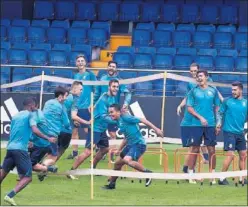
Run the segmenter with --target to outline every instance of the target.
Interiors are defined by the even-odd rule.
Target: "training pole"
[[[41,110],[42,108],[43,94],[44,80],[44,71],[42,71],[41,78],[41,84],[40,97],[39,109]]]
[[[164,133],[164,121],[165,105],[165,98],[166,86],[167,72],[164,72],[163,91],[162,106],[161,121],[161,129]],[[163,148],[163,137],[161,137],[160,142],[160,148]],[[160,150],[161,154],[160,155],[160,165],[162,165],[162,150]]]
[[[94,130],[93,132],[94,126],[94,113],[93,98],[94,96],[92,91],[91,94],[91,103],[90,101],[91,105],[90,104],[91,112],[91,132],[90,130],[91,136],[91,200],[95,199],[94,198],[94,184],[93,169],[93,163],[94,157],[93,155],[94,151],[93,153],[94,145]]]

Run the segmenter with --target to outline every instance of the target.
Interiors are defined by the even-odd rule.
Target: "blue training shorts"
[[[200,146],[202,144],[203,138],[204,136],[204,145],[207,146],[215,146],[217,144],[216,140],[215,127],[208,127],[195,126],[191,127],[191,136],[189,142],[189,146]]]
[[[116,124],[108,124],[108,131],[110,132],[114,132],[118,131],[118,125]]]
[[[93,137],[94,140],[93,141],[95,145],[99,148],[104,148],[109,147],[109,140],[106,134],[106,132],[94,132]],[[90,131],[87,135],[85,147],[86,148],[90,149],[91,147],[91,134]]]
[[[3,162],[2,169],[7,173],[9,173],[9,171],[14,169],[14,167],[16,167],[19,175],[22,176],[27,177],[31,177],[32,175],[32,166],[31,162],[30,157],[27,151],[19,150],[7,150],[7,153]]]
[[[189,147],[189,143],[191,136],[191,127],[187,126],[181,126],[181,134],[182,146],[185,147]]]
[[[224,151],[236,151],[234,150],[241,151],[246,150],[246,142],[245,138],[243,134],[236,134],[229,132],[223,131],[224,141]]]
[[[34,145],[29,151],[30,151],[30,157],[32,165],[33,166],[41,162],[41,161],[47,153],[51,153],[51,149],[50,146],[44,147],[39,147]]]
[[[137,161],[138,161],[139,158],[145,153],[146,149],[146,145],[144,144],[135,144],[131,145],[126,145],[120,154],[120,156],[122,159],[126,156],[128,156],[132,157],[132,160]]]
[[[87,121],[89,121],[91,119],[91,115],[88,109],[88,108],[86,109],[79,109],[77,115],[81,118]],[[78,126],[74,125],[75,128],[80,128],[78,127],[84,128],[88,128],[89,126],[85,124],[80,124],[80,126]]]

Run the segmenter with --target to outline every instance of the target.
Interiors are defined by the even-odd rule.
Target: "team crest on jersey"
[[[213,92],[211,91],[209,91],[207,92],[209,96],[213,96]]]

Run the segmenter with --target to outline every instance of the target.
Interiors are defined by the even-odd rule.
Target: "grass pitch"
[[[209,185],[209,181],[205,179],[203,187],[199,183],[196,185],[189,184],[185,181],[180,181],[180,185],[175,181],[170,180],[167,185],[163,180],[153,180],[152,185],[146,188],[143,180],[141,184],[136,178],[132,184],[131,178],[123,179],[118,179],[115,191],[107,191],[100,188],[107,183],[107,177],[99,176],[94,176],[94,200],[90,200],[90,176],[82,176],[77,180],[69,180],[62,176],[49,176],[42,183],[37,179],[36,175],[33,175],[33,182],[21,192],[15,196],[15,200],[18,205],[104,205],[186,205],[247,205],[247,186],[243,187],[235,187],[234,182],[229,178],[230,186]],[[6,205],[3,201],[4,196],[15,186],[17,175],[11,174],[4,180],[1,186],[1,205]],[[155,172],[162,172],[162,168],[159,164],[159,155],[145,155],[144,160],[144,165]],[[71,151],[70,148],[57,164],[60,172],[70,169],[73,161],[65,159]],[[173,173],[174,167],[173,154],[175,149],[181,147],[178,145],[163,145],[169,155],[169,171]],[[98,164],[98,168],[107,169],[107,159]],[[217,158],[218,172],[221,168],[223,158]],[[90,164],[89,159],[79,168],[89,168]],[[1,149],[1,162],[3,161],[6,151]],[[207,170],[207,165],[204,169]]]

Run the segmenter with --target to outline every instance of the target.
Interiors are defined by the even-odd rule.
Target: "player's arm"
[[[122,94],[123,92],[124,96],[124,100],[123,109],[127,109],[131,101],[132,95],[131,91],[130,91],[126,85],[121,85],[120,88]]]
[[[65,106],[63,104],[62,109],[62,118],[61,116],[62,120],[62,123],[64,127],[68,129],[69,128],[71,127],[69,119],[67,113]]]
[[[161,137],[163,137],[163,131],[162,130],[158,128],[153,124],[149,121],[146,119],[142,118],[141,117],[140,122],[151,128],[155,131],[155,133]]]
[[[222,124],[224,115],[226,111],[227,107],[226,103],[227,101],[228,100],[224,100],[224,101],[221,105],[221,106],[218,111],[217,113],[216,120],[216,130],[219,131],[220,131]]]
[[[94,101],[93,100],[94,106],[96,104],[99,99],[101,95],[101,91],[102,93],[101,88],[103,88],[99,85],[100,86],[95,86]],[[102,78],[100,78],[100,81],[102,81]]]
[[[116,154],[120,154],[120,153],[126,145],[127,144],[127,140],[124,138],[121,143],[116,153]]]
[[[178,106],[177,109],[177,115],[180,116],[182,108],[186,105],[186,96]]]

